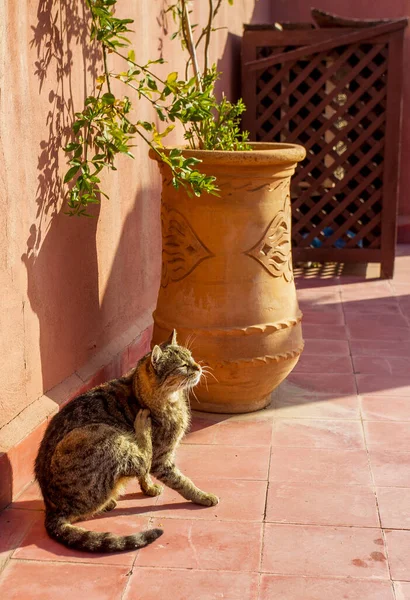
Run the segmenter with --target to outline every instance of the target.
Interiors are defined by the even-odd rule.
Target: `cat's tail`
[[[73,549],[91,552],[98,552],[102,553],[126,551],[138,549],[147,546],[163,534],[163,530],[159,529],[153,529],[130,535],[124,536],[120,536],[110,533],[96,532],[72,525],[65,517],[54,512],[46,511],[45,527],[50,537],[68,547]]]

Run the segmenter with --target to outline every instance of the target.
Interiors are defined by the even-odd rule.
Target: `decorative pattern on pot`
[[[184,216],[177,210],[163,204],[161,214],[163,231],[167,233],[163,236],[162,265],[162,278],[161,283],[162,287],[166,287],[170,281],[179,281],[188,275],[203,261],[214,256],[203,243],[193,229]]]
[[[259,262],[273,277],[279,277],[283,276],[287,283],[293,281],[293,274],[291,248],[291,216],[290,197],[287,196],[283,207],[272,220],[261,239],[249,250],[245,254]]]
[[[194,357],[211,368],[207,381],[197,387],[191,401],[192,406],[202,411],[229,413],[249,412],[263,408],[270,402],[271,393],[287,376],[296,364],[303,349],[301,318],[292,271],[289,184],[297,162],[304,158],[305,152],[299,145],[271,143],[254,145],[254,151],[235,152],[184,150],[187,158],[191,156],[202,160],[198,165],[204,174],[215,176],[220,190],[218,195],[203,194],[199,197],[191,198],[181,186],[178,190],[171,185],[169,167],[161,163],[162,183],[162,229],[163,251],[162,282],[154,315],[153,344],[163,342],[176,327],[179,343],[191,346]]]
[[[296,326],[301,322],[303,314],[299,309],[296,318],[270,323],[266,323],[248,326],[249,327],[218,328],[214,327],[210,328],[185,328],[179,327],[178,330],[179,335],[183,335],[184,337],[193,336],[221,336],[219,335],[230,336],[255,335],[263,333],[270,333]],[[166,330],[168,326],[166,322],[160,319],[154,311],[153,318],[156,325]]]

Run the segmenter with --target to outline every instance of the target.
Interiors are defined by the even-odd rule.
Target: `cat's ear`
[[[151,353],[151,362],[154,367],[155,368],[158,364],[162,355],[162,351],[160,347],[161,346],[155,345]]]
[[[173,329],[173,330],[170,336],[166,342],[167,345],[177,345],[177,334],[176,329]]]

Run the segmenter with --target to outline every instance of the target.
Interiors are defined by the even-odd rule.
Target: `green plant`
[[[187,0],[179,0],[168,8],[178,27],[173,37],[179,37],[183,46],[188,52],[185,79],[178,79],[178,72],[172,72],[164,79],[155,74],[155,65],[164,62],[161,58],[141,65],[137,60],[127,35],[132,19],[120,19],[115,16],[115,7],[117,0],[85,0],[92,18],[90,33],[91,41],[101,45],[104,71],[97,79],[96,92],[86,98],[84,109],[76,114],[72,128],[74,139],[63,149],[70,154],[69,167],[64,179],[65,183],[73,182],[68,192],[68,215],[89,216],[87,210],[88,204],[99,203],[100,195],[107,196],[101,189],[99,175],[104,168],[115,170],[114,159],[117,154],[122,153],[133,157],[132,150],[137,135],[143,139],[171,169],[173,185],[177,188],[181,185],[190,193],[198,196],[204,191],[215,194],[218,190],[215,177],[205,175],[195,168],[200,160],[192,157],[185,157],[180,149],[175,148],[168,152],[164,150],[163,139],[174,127],[176,122],[180,122],[184,129],[184,136],[190,148],[230,150],[248,149],[246,142],[247,134],[240,131],[239,123],[241,114],[245,108],[242,100],[234,105],[224,97],[219,103],[215,96],[214,87],[219,75],[214,65],[208,66],[209,45],[214,19],[224,0],[209,0],[209,19],[194,43],[193,32],[197,27],[191,26]],[[138,99],[148,101],[164,128],[160,132],[154,122],[135,120],[131,118],[132,104],[128,95],[117,99],[112,90],[113,79],[127,86]],[[125,70],[118,72],[110,71],[108,64],[108,54],[114,54],[124,60]],[[204,65],[202,73],[198,67],[197,48],[204,42]],[[188,73],[191,67],[194,75],[189,78]],[[231,5],[234,0],[227,0]]]

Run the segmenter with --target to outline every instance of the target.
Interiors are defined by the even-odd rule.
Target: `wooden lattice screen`
[[[299,142],[307,149],[307,158],[298,168],[291,185],[293,254],[295,261],[380,262],[385,277],[393,276],[396,233],[400,131],[403,34],[407,19],[377,23],[373,27],[327,28],[302,28],[278,30],[273,27],[246,26],[243,41],[242,64],[242,95],[247,107],[243,123],[254,141]]]

